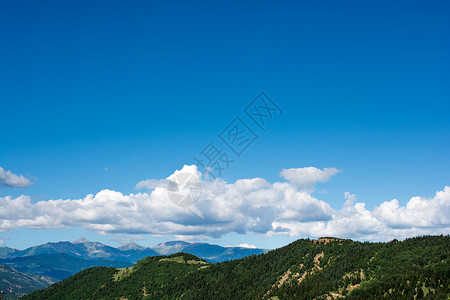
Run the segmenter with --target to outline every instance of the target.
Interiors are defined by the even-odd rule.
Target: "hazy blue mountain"
[[[159,244],[151,248],[132,243],[115,248],[98,242],[94,242],[81,238],[73,242],[64,241],[53,243],[48,243],[31,247],[24,250],[20,250],[4,247],[0,247],[0,259],[8,259],[45,254],[53,254],[64,253],[81,259],[123,261],[134,263],[148,256],[167,255],[182,252],[189,253],[212,262],[219,262],[242,258],[249,255],[263,253],[267,251],[263,249],[236,247],[226,247],[205,243],[192,243],[181,241],[170,241]]]
[[[227,249],[227,248],[221,246],[208,244],[206,243],[194,243],[183,249],[184,252],[192,254],[199,257],[204,258],[208,260],[219,255],[224,253]]]
[[[14,253],[14,257],[25,256],[29,256],[41,254],[48,254],[65,253],[70,254],[76,256],[82,256],[86,253],[80,253],[80,249],[75,245],[67,241],[62,242],[57,242],[55,243],[51,242],[46,244],[34,246],[23,250],[19,250],[18,252]]]
[[[11,248],[5,246],[1,246],[3,247],[0,247],[0,258],[3,258],[8,256],[9,255],[15,255],[16,252],[19,251],[19,250]]]
[[[84,238],[81,238],[71,243],[77,246],[77,248],[81,250],[81,253],[85,253],[89,259],[104,259],[119,260],[130,256],[122,253],[122,251],[116,248],[109,246],[103,244],[98,242],[92,242]]]
[[[182,241],[167,241],[169,242],[161,243],[151,248],[160,254],[165,255],[169,255],[183,251],[183,249],[190,245],[190,243]]]
[[[132,266],[132,263],[119,261],[105,260],[87,260],[64,253],[57,253],[55,254],[42,254],[30,256],[18,257],[10,259],[0,259],[0,264],[11,267],[21,272],[42,276],[46,276],[58,281],[67,278],[84,269],[96,266],[101,266],[121,268]]]
[[[89,254],[77,244],[66,241],[58,242],[55,243],[51,242],[44,244],[35,246],[22,250],[13,249],[13,251],[8,251],[0,252],[0,258],[10,258],[28,256],[43,254],[47,254],[66,253],[75,256],[88,256]]]
[[[52,243],[48,243],[31,247],[24,250],[20,250],[3,247],[0,253],[0,259],[10,259],[18,257],[22,257],[43,254],[51,254],[64,253],[76,257],[93,260],[103,259],[119,261],[135,262],[145,257],[159,255],[158,253],[150,248],[146,248],[135,244],[131,246],[116,248],[97,242],[92,242],[84,238],[81,238],[71,243],[67,241]]]
[[[31,274],[26,274],[8,266],[0,265],[0,291],[7,291],[12,290],[16,294],[15,298],[22,296],[35,290],[43,288],[56,282],[54,280],[44,276],[39,276]]]
[[[154,250],[150,248],[141,246],[136,243],[130,243],[117,248],[120,252],[120,256],[127,258],[127,261],[134,262],[135,262],[143,258],[150,256],[156,256],[160,254]]]
[[[231,247],[227,247],[225,251],[215,256],[212,256],[208,258],[203,258],[213,263],[239,259],[246,257],[246,256],[262,254],[262,253],[266,253],[268,250],[261,249],[257,248],[232,247]]]
[[[136,243],[132,242],[131,243],[121,246],[116,249],[118,249],[122,251],[137,250],[142,250],[146,249],[146,248]]]
[[[235,259],[239,259],[249,255],[265,253],[268,250],[255,248],[231,247],[226,247],[204,243],[190,243],[182,241],[170,241],[168,242],[162,243],[152,248],[154,250],[163,255],[169,255],[181,252],[189,253],[206,260],[210,262],[218,262],[227,261]]]

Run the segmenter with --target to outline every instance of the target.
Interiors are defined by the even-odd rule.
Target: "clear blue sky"
[[[304,1],[294,2],[256,1],[191,2],[155,1],[3,1],[0,10],[0,167],[31,179],[35,184],[28,188],[1,188],[0,197],[29,195],[33,202],[51,199],[79,199],[106,189],[135,194],[135,183],[148,178],[165,178],[184,165],[194,163],[193,157],[222,131],[260,91],[264,91],[285,111],[282,117],[270,123],[265,133],[257,131],[260,136],[222,176],[230,182],[243,178],[261,177],[270,182],[279,181],[282,168],[335,167],[342,171],[328,182],[317,184],[315,195],[337,210],[344,204],[344,192],[352,192],[371,209],[383,202],[396,198],[402,206],[413,196],[431,197],[450,183],[450,1]],[[114,237],[102,236],[76,228],[67,231],[19,228],[0,234],[6,246],[21,248],[49,240],[74,239],[82,235],[112,244]],[[243,236],[231,232],[228,237],[208,240],[224,244],[247,243],[269,248],[269,242],[250,233]],[[141,243],[151,245],[163,239],[145,236]],[[295,238],[278,238],[277,246]]]

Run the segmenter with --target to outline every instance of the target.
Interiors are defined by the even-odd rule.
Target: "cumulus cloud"
[[[28,179],[21,175],[17,175],[8,170],[9,171],[5,171],[1,166],[0,169],[0,188],[7,187],[18,187],[25,188],[30,186],[34,184]]]
[[[340,172],[337,168],[326,168],[322,170],[314,167],[306,167],[304,168],[297,168],[283,169],[280,173],[281,176],[286,179],[292,184],[303,190],[311,192],[315,186],[316,182],[325,182],[329,181],[332,176]]]
[[[293,236],[310,236],[314,237],[325,236],[334,236],[343,238],[347,238],[382,241],[392,240],[394,238],[403,238],[420,235],[437,234],[450,234],[450,187],[446,186],[443,191],[438,191],[435,197],[429,199],[420,197],[412,197],[405,207],[400,207],[397,200],[386,201],[374,208],[373,211],[368,210],[363,202],[357,202],[356,195],[345,193],[346,200],[342,208],[333,212],[332,219],[327,222],[312,222],[308,223],[295,221],[291,222],[274,222],[274,230],[268,233],[269,235],[278,234],[285,234]]]
[[[0,197],[0,231],[9,231],[20,227],[35,228],[69,228],[77,226],[103,234],[151,234],[157,236],[168,235],[187,238],[218,237],[231,232],[244,234],[250,232],[269,236],[278,235],[288,235],[294,237],[310,237],[331,236],[372,240],[385,240],[421,234],[440,233],[446,234],[450,232],[449,208],[450,204],[450,187],[446,187],[431,199],[413,197],[405,207],[400,207],[397,200],[384,202],[373,210],[367,209],[364,202],[358,202],[356,196],[349,193],[345,194],[345,202],[341,209],[335,210],[326,202],[316,198],[309,189],[303,188],[319,181],[325,181],[338,172],[335,168],[325,170],[306,168],[283,170],[281,175],[290,182],[277,182],[271,183],[262,178],[242,179],[230,183],[222,180],[202,181],[202,192],[200,200],[194,205],[186,207],[177,206],[169,199],[166,182],[182,172],[201,175],[195,166],[185,166],[165,179],[138,183],[137,188],[149,188],[148,192],[125,195],[117,191],[103,190],[94,195],[90,194],[81,199],[57,200],[49,200],[32,203],[30,197],[22,195],[16,198],[8,197]]]
[[[438,191],[434,197],[429,199],[420,197],[412,197],[404,208],[400,206],[397,199],[395,199],[383,203],[374,210],[374,215],[385,222],[392,228],[399,228],[420,227],[424,228],[431,227],[444,227],[450,225],[450,187],[446,186],[443,191]]]

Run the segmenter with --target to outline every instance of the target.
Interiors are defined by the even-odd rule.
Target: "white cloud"
[[[234,247],[236,247],[247,248],[254,249],[258,248],[254,245],[252,244],[242,243],[244,244],[239,244]]]
[[[335,168],[320,170],[314,168],[283,170],[281,174],[291,182],[271,183],[262,178],[242,179],[230,184],[224,180],[202,181],[202,192],[200,200],[194,206],[182,207],[174,205],[167,195],[166,182],[181,172],[189,172],[200,176],[196,166],[185,166],[182,170],[177,171],[166,179],[145,181],[136,187],[150,189],[149,193],[141,193],[125,195],[117,191],[103,190],[95,195],[90,194],[82,199],[66,200],[51,200],[32,203],[29,196],[11,197],[0,197],[0,231],[9,231],[20,227],[35,228],[69,228],[77,226],[103,234],[151,234],[155,236],[168,235],[186,239],[211,237],[218,238],[224,234],[232,232],[244,234],[250,232],[271,236],[276,235],[287,235],[295,237],[310,237],[331,236],[372,240],[385,240],[421,234],[446,234],[450,232],[450,187],[446,187],[431,199],[413,197],[405,207],[400,207],[396,200],[384,202],[372,211],[367,209],[364,202],[357,202],[356,196],[346,192],[346,201],[341,209],[335,210],[327,203],[314,197],[309,190],[304,190],[305,186],[318,181],[325,181],[338,172]]]
[[[388,224],[391,228],[406,228],[415,227],[419,228],[436,227],[444,227],[450,225],[450,187],[446,186],[443,191],[438,191],[434,197],[429,199],[420,197],[412,197],[406,205],[405,207],[400,207],[397,198],[383,203],[374,210],[374,215]]]
[[[412,197],[405,207],[399,207],[397,200],[386,201],[372,211],[366,209],[365,203],[360,202],[356,202],[356,196],[349,193],[345,193],[346,200],[344,206],[339,210],[333,212],[332,219],[327,222],[312,222],[308,223],[295,221],[287,222],[275,222],[273,231],[269,232],[269,235],[280,234],[284,234],[292,236],[309,236],[313,237],[328,236],[368,240],[386,241],[395,238],[403,238],[420,235],[435,234],[450,234],[450,187],[446,186],[443,191],[438,191],[434,198],[428,199],[417,197]]]
[[[138,189],[154,189],[158,187],[163,186],[167,187],[169,180],[165,179],[146,179],[148,180],[144,180],[137,183],[135,188]]]
[[[9,171],[5,171],[1,166],[0,169],[0,188],[5,187],[20,187],[25,188],[30,186],[34,184],[28,179],[21,175],[17,175],[8,170]]]
[[[281,176],[286,179],[292,184],[303,190],[310,192],[313,190],[316,182],[326,182],[334,175],[340,172],[337,168],[326,168],[322,170],[314,167],[307,167],[305,168],[299,168],[283,169],[280,173]]]

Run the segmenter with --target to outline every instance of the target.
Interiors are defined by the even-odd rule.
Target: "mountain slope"
[[[328,299],[332,298],[365,299],[391,298],[396,299],[446,299],[450,297],[450,236],[429,236],[409,239],[402,242],[378,243],[365,243],[329,238],[314,240],[299,240],[285,247],[262,254],[216,264],[208,264],[189,254],[175,254],[167,258],[161,257],[149,257],[138,262],[134,267],[126,269],[102,268],[89,269],[44,290],[27,295],[24,299],[112,299],[116,298],[139,299],[176,299]],[[90,281],[90,278],[102,278],[97,280]]]
[[[35,290],[40,289],[56,282],[50,278],[43,276],[38,276],[24,273],[7,266],[0,265],[0,291],[7,291],[12,290],[18,296],[22,296]]]
[[[168,283],[199,269],[199,268],[206,267],[210,264],[192,255],[184,253],[180,253],[169,256],[148,257],[140,261],[131,268],[119,269],[103,267],[97,267],[85,270],[61,282],[40,291],[36,291],[23,299],[91,299],[95,298],[100,299],[113,299],[119,294],[131,294],[138,290],[141,298],[145,295],[160,299],[166,296],[161,288]]]
[[[13,258],[14,259],[0,259],[0,264],[11,267],[19,271],[30,274],[50,277],[56,281],[65,279],[84,269],[96,266],[121,267],[127,267],[132,265],[132,263],[128,262],[105,260],[87,260],[79,258],[63,253],[59,253],[55,254],[41,254],[37,255]]]
[[[3,247],[0,247],[0,258],[6,258],[8,256],[14,256],[16,252],[20,251],[19,250],[11,248],[5,246],[1,246]]]

